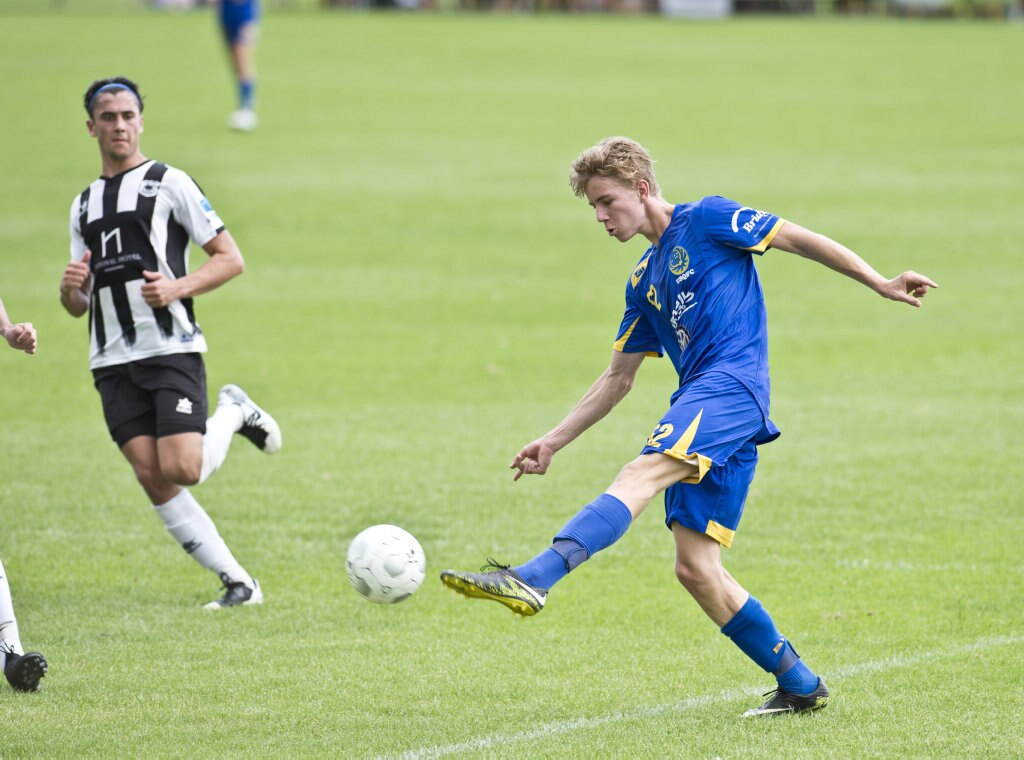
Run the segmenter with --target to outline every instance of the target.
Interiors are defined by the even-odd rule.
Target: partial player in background
[[[143,102],[136,83],[121,77],[92,82],[84,96],[89,134],[98,141],[103,174],[72,201],[70,221],[71,257],[60,283],[60,302],[73,317],[89,314],[90,364],[109,430],[169,532],[198,563],[217,574],[226,590],[223,596],[205,606],[212,609],[262,602],[261,587],[233,556],[208,515],[185,486],[203,483],[225,460],[234,432],[242,434],[268,455],[281,448],[281,433],[276,421],[233,384],[220,389],[216,411],[207,419],[207,388],[202,354],[208,348],[195,316],[193,298],[216,288],[243,272],[244,264],[239,248],[196,183],[184,172],[141,155],[139,141],[143,128]],[[195,272],[189,272],[188,253],[190,239],[210,256]],[[101,456],[95,466],[106,467]]]
[[[804,664],[788,639],[780,634],[767,610],[724,569],[720,549],[732,545],[757,461],[757,447],[780,436],[770,417],[766,310],[753,256],[773,247],[817,261],[864,284],[883,297],[916,306],[935,282],[911,271],[887,280],[845,246],[773,215],[717,196],[677,206],[662,199],[648,152],[633,140],[611,137],[584,152],[573,164],[569,182],[577,196],[587,198],[606,234],[624,243],[639,234],[651,242],[626,283],[626,309],[614,342],[610,365],[566,418],[548,433],[523,448],[512,461],[517,475],[546,473],[554,455],[606,415],[631,389],[644,356],[668,354],[680,378],[667,411],[655,427],[639,456],[623,468],[607,491],[577,513],[554,538],[552,546],[517,568],[493,564],[480,573],[444,571],[444,584],[467,596],[494,600],[525,616],[542,610],[552,586],[595,553],[616,542],[658,493],[665,492],[666,524],[675,538],[675,575],[708,616],[757,665],[776,676],[778,686],[765,703],[744,715],[764,715],[824,708],[830,694],[824,682]]]
[[[36,350],[37,338],[35,329],[31,323],[11,323],[2,301],[0,299],[0,333],[11,348],[24,351],[29,354],[34,354]]]
[[[48,667],[45,657],[37,652],[25,652],[22,645],[6,571],[0,560],[0,667],[11,686],[17,691],[34,691],[38,689],[40,681],[47,671]],[[35,354],[37,343],[36,331],[31,323],[11,323],[3,304],[0,299],[0,333],[11,347],[29,354]]]
[[[45,656],[37,652],[25,652],[21,642],[17,621],[15,616],[8,578],[2,561],[0,561],[0,667],[12,688],[19,691],[36,691],[39,687],[40,681],[49,669]]]
[[[238,91],[238,108],[229,117],[229,126],[233,129],[244,131],[254,130],[258,123],[255,107],[256,74],[255,59],[255,51],[259,30],[260,8],[259,0],[218,0],[218,19],[231,60],[232,68]]]

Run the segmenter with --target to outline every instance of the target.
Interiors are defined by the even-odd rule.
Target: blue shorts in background
[[[259,0],[221,0],[219,5],[220,23],[227,41],[233,45],[243,40],[242,39],[247,24],[258,22],[260,15]]]

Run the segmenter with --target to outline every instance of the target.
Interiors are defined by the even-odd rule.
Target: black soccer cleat
[[[263,594],[258,582],[254,579],[252,588],[243,582],[232,582],[225,585],[225,592],[222,597],[204,605],[204,609],[219,609],[238,606],[261,604],[263,600]]]
[[[37,691],[41,680],[47,672],[48,666],[46,659],[42,654],[35,652],[30,652],[21,655],[7,654],[4,670],[4,674],[12,688],[18,691],[29,692]]]
[[[513,569],[490,560],[481,573],[469,573],[447,570],[441,573],[441,579],[444,585],[467,597],[495,600],[521,616],[532,616],[544,607],[548,591],[528,585]]]
[[[812,693],[805,695],[800,695],[787,692],[780,688],[765,694],[769,699],[760,707],[751,709],[743,713],[742,717],[809,712],[821,709],[827,706],[829,695],[829,691],[824,681],[819,678],[817,687]]]

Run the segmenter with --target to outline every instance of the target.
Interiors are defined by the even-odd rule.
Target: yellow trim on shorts
[[[663,453],[675,459],[693,464],[697,469],[696,475],[690,476],[681,480],[680,482],[694,484],[699,483],[712,466],[712,461],[707,457],[695,452],[688,452],[695,436],[703,413],[703,408],[693,420],[683,434],[672,447]]]
[[[746,250],[762,253],[765,251],[786,221],[785,219],[779,218],[776,223],[766,236],[755,246],[743,249]]]
[[[698,484],[710,469],[712,465],[712,460],[702,455],[696,453],[692,454],[686,454],[676,453],[670,449],[661,453],[681,461],[687,462],[693,465],[697,468],[697,474],[681,479],[680,483]]]
[[[727,528],[714,521],[709,520],[704,533],[709,536],[726,548],[730,548],[735,535],[735,531]]]

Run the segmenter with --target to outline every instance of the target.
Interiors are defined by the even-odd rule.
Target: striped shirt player
[[[159,272],[171,280],[186,276],[189,270],[189,242],[204,246],[224,230],[223,223],[196,183],[184,172],[151,159],[118,175],[96,179],[72,202],[70,223],[71,261],[82,261],[86,250],[92,251],[91,269],[94,279],[90,304],[90,368],[94,369],[157,356],[206,352],[207,344],[194,315],[193,298],[184,298],[161,307],[151,308],[142,297],[143,271]]]
[[[587,198],[606,233],[623,243],[640,234],[651,243],[627,279],[625,312],[616,335],[610,364],[571,413],[548,433],[521,449],[511,464],[517,475],[546,473],[554,455],[603,417],[630,391],[645,355],[668,355],[680,377],[668,409],[655,426],[639,455],[622,469],[608,490],[578,512],[555,536],[552,545],[519,567],[497,566],[484,573],[443,572],[442,582],[466,596],[496,600],[525,616],[543,610],[551,587],[592,555],[619,540],[658,492],[665,492],[666,523],[676,542],[676,577],[705,612],[746,656],[776,677],[778,686],[767,702],[744,715],[766,715],[817,710],[826,705],[830,694],[823,680],[807,667],[764,608],[721,565],[721,548],[732,545],[757,460],[757,446],[777,438],[779,433],[769,418],[767,323],[763,294],[752,257],[772,247],[802,255],[848,275],[886,297],[915,305],[934,282],[911,271],[887,281],[850,249],[769,213],[715,195],[689,204],[671,204],[660,195],[649,153],[632,139],[611,137],[584,152],[573,164],[570,182],[576,195]]]
[[[94,81],[84,94],[88,131],[98,142],[103,174],[73,200],[70,217],[71,259],[61,279],[61,303],[73,317],[89,316],[89,361],[111,438],[120,448],[168,531],[199,564],[215,573],[225,587],[224,595],[204,606],[211,609],[261,603],[263,594],[257,581],[237,562],[206,512],[186,487],[204,482],[225,460],[234,432],[243,435],[268,454],[281,448],[280,426],[237,385],[222,386],[214,413],[207,419],[207,392],[203,353],[208,349],[194,312],[194,297],[218,287],[241,273],[245,266],[238,246],[196,183],[184,172],[143,156],[138,142],[143,130],[143,101],[136,83],[122,77]],[[209,256],[201,266],[190,272],[189,243],[199,245]]]

